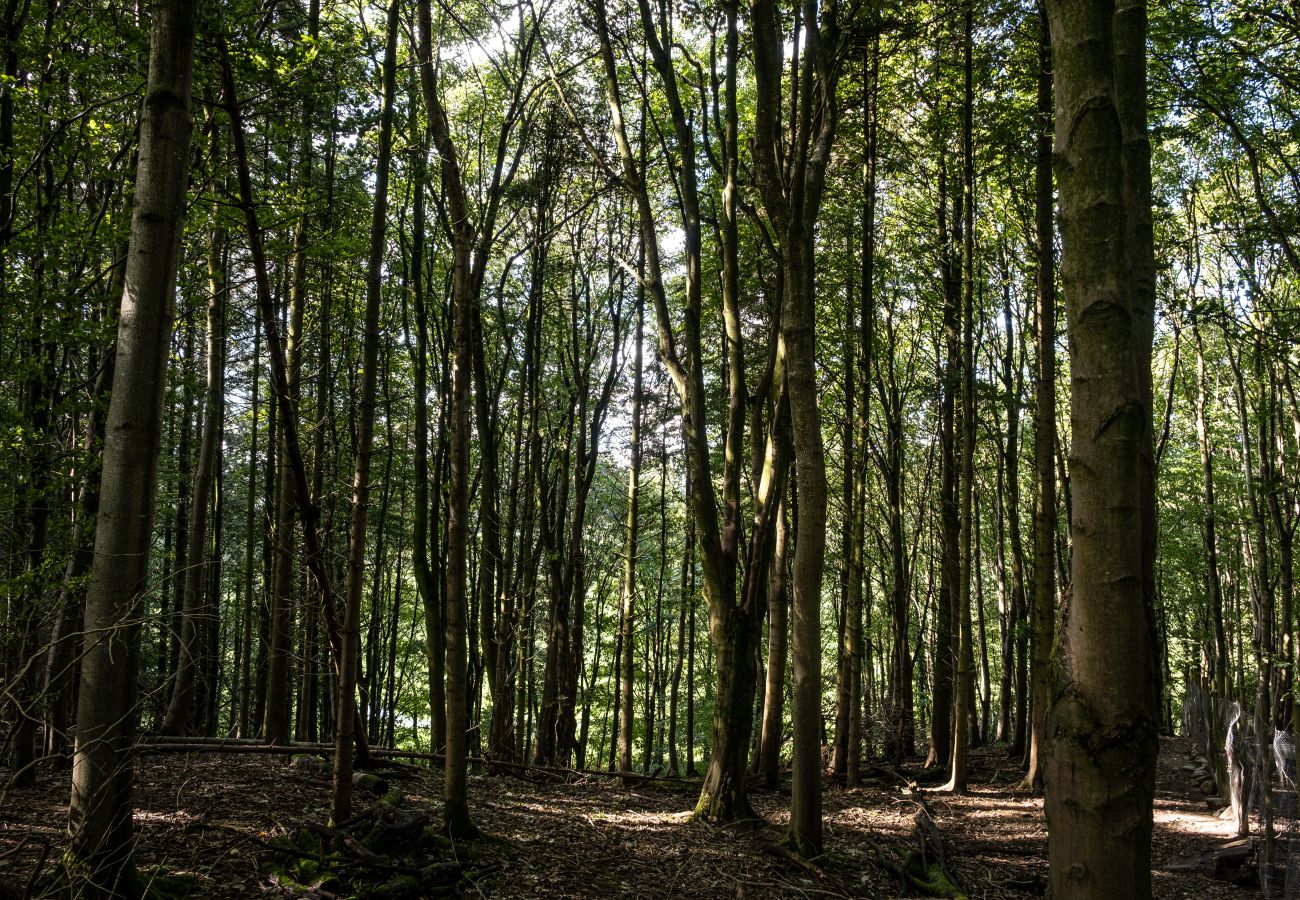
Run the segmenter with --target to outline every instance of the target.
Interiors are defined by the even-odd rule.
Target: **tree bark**
[[[625,772],[633,771],[633,716],[634,631],[638,530],[639,480],[641,461],[641,431],[643,380],[643,289],[638,286],[637,290],[632,385],[630,456],[628,475],[626,527],[624,546],[624,570],[620,598],[620,670],[619,749],[619,769]]]
[[[961,273],[962,310],[960,478],[960,535],[959,570],[955,609],[957,633],[955,692],[950,779],[945,788],[956,793],[965,793],[967,786],[974,686],[971,597],[972,575],[972,534],[975,522],[972,512],[975,426],[974,361],[974,170],[973,147],[973,71],[972,67],[973,11],[969,3],[965,10],[963,44],[964,64],[962,209],[965,217],[961,225],[962,252]]]
[[[392,143],[393,112],[396,89],[396,65],[399,1],[391,0],[387,13],[385,49],[382,66],[382,102],[366,289],[362,368],[350,528],[347,591],[345,599],[339,672],[331,818],[336,824],[351,817],[354,730],[359,723],[354,710],[360,625],[361,596],[365,581],[365,548],[370,486],[370,474],[377,389],[380,313]]]
[[[1064,252],[1062,270],[1071,353],[1071,596],[1064,611],[1061,649],[1053,668],[1057,680],[1047,724],[1050,747],[1045,775],[1052,894],[1080,898],[1148,897],[1151,893],[1150,847],[1157,738],[1157,664],[1153,612],[1154,484],[1150,358],[1154,325],[1154,261],[1151,210],[1150,148],[1146,125],[1146,4],[1132,1],[1054,0],[1048,4],[1056,95],[1056,162]]]
[[[189,160],[191,128],[190,106],[197,4],[192,0],[159,1],[153,6],[149,71],[140,129],[140,148],[125,284],[119,321],[112,401],[107,419],[95,553],[87,593],[76,749],[69,814],[70,839],[65,864],[74,892],[87,897],[110,897],[134,888],[135,876],[131,855],[133,761],[141,607],[147,583],[161,436],[161,405],[164,396]]]
[[[797,511],[793,573],[793,780],[789,838],[798,852],[808,859],[822,853],[820,757],[821,747],[821,593],[825,548],[827,485],[816,377],[814,235],[837,123],[836,92],[840,70],[836,59],[841,49],[837,4],[806,1],[800,7],[803,25],[803,59],[797,67],[797,105],[791,116],[790,147],[782,147],[780,117],[784,63],[780,20],[771,0],[754,0],[751,6],[757,99],[754,151],[759,193],[777,236],[783,270],[784,291],[781,318],[785,355],[785,378],[797,483]],[[789,162],[788,180],[781,176]]]
[[[1031,716],[1027,774],[1023,783],[1035,796],[1043,792],[1043,767],[1047,741],[1046,718],[1051,701],[1051,660],[1055,627],[1057,510],[1056,495],[1056,304],[1052,162],[1052,48],[1046,7],[1039,3],[1039,19],[1035,183],[1035,221],[1037,356],[1034,420],[1034,461],[1036,498],[1033,533],[1034,573],[1034,597],[1032,615]]]
[[[191,734],[200,723],[196,717],[199,705],[196,690],[209,631],[219,628],[219,621],[213,621],[203,614],[202,599],[205,551],[208,538],[208,513],[212,504],[221,435],[221,407],[224,399],[226,286],[223,277],[221,256],[226,232],[218,219],[211,234],[208,261],[209,284],[206,329],[206,385],[199,454],[194,471],[187,534],[186,567],[181,576],[183,584],[179,653],[170,701],[161,731],[170,735]],[[215,166],[217,141],[214,127],[210,158]]]

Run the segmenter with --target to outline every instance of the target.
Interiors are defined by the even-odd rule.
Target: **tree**
[[[1035,794],[1043,792],[1043,760],[1046,749],[1046,718],[1051,699],[1050,669],[1056,601],[1055,558],[1057,512],[1056,495],[1056,298],[1051,156],[1052,64],[1049,24],[1045,5],[1040,4],[1035,142],[1035,229],[1036,245],[1035,294],[1037,326],[1037,372],[1034,414],[1034,462],[1036,497],[1033,537],[1034,585],[1031,687],[1032,718],[1026,784]]]
[[[1154,509],[1151,354],[1154,321],[1154,266],[1145,59],[1147,12],[1143,2],[1048,2],[1056,105],[1056,161],[1063,247],[1061,267],[1071,351],[1070,533],[1073,551],[1054,698],[1048,717],[1049,754],[1045,775],[1052,891],[1074,897],[1150,896],[1151,890],[1150,844],[1157,735],[1153,589]]]
[[[191,0],[159,0],[151,8],[150,65],[142,116],[130,245],[120,314],[111,404],[106,425],[95,554],[87,590],[75,757],[69,815],[70,844],[64,863],[74,893],[87,897],[113,896],[132,890],[135,876],[131,858],[133,747],[136,714],[141,602],[147,584],[162,427],[161,405],[164,393],[187,182],[191,128],[190,106],[197,4]]]
[[[382,291],[394,109],[396,86],[396,66],[399,1],[390,0],[387,14],[386,39],[382,68],[382,101],[375,192],[370,235],[370,253],[366,287],[362,370],[349,542],[347,591],[345,599],[341,651],[339,655],[339,683],[331,816],[335,823],[347,820],[351,815],[354,728],[358,719],[351,714],[354,709],[362,591],[365,579],[365,549],[368,520],[372,445],[377,392],[380,313]]]
[[[837,125],[836,90],[840,71],[836,58],[841,51],[838,3],[804,2],[798,10],[804,25],[802,76],[798,84],[798,105],[791,112],[792,139],[788,149],[783,149],[778,122],[782,103],[783,50],[776,6],[769,0],[756,0],[751,7],[758,102],[754,142],[760,196],[777,237],[783,269],[783,304],[781,317],[799,506],[793,571],[794,727],[793,779],[790,836],[798,852],[808,857],[820,855],[822,846],[820,765],[821,591],[825,549],[827,484],[816,375],[814,237]],[[788,182],[781,178],[788,165]]]

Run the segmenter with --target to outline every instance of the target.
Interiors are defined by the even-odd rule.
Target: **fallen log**
[[[332,744],[297,742],[286,744],[269,744],[249,739],[216,738],[212,739],[167,736],[141,738],[134,747],[137,752],[146,754],[207,752],[214,753],[248,753],[273,755],[332,754],[335,748]],[[648,773],[554,767],[503,760],[469,756],[467,762],[491,769],[500,769],[516,772],[538,772],[570,777],[577,775],[618,779],[635,786],[662,780],[686,782],[700,779],[689,779],[662,772]],[[445,754],[392,749],[370,748],[370,755],[377,758],[390,759],[415,759],[436,762],[445,762]]]
[[[926,804],[918,800],[918,808],[913,818],[913,835],[917,842],[917,848],[909,853],[901,866],[911,886],[926,896],[965,900],[966,894],[957,875],[951,866],[951,846],[934,821]]]
[[[779,858],[796,866],[823,881],[835,882],[835,879],[828,872],[814,861],[803,857],[784,845],[772,843],[762,844],[763,853]]]

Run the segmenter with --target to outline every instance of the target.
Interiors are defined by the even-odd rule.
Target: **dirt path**
[[[787,820],[787,794],[755,790],[754,804],[763,821],[746,828],[721,829],[689,822],[695,785],[665,780],[626,790],[601,777],[568,784],[532,784],[515,778],[471,776],[471,809],[494,840],[455,848],[477,866],[500,869],[480,882],[481,895],[493,897],[907,897],[882,855],[897,863],[914,843],[911,834],[918,798],[902,778],[916,778],[935,822],[953,845],[956,871],[972,898],[1041,897],[1046,885],[1046,842],[1040,802],[1017,790],[1018,774],[1000,750],[976,751],[970,795],[955,798],[925,790],[939,773],[871,769],[868,782],[852,790],[832,785],[825,790],[826,853],[819,876],[770,853]],[[196,875],[196,896],[247,897],[263,893],[268,881],[259,868],[267,851],[255,844],[301,822],[326,820],[329,779],[286,766],[282,759],[236,754],[148,755],[139,761],[136,823],[139,829],[138,863]],[[1208,864],[1193,872],[1166,868],[1234,837],[1232,822],[1213,816],[1187,771],[1190,745],[1178,739],[1164,739],[1159,766],[1153,856],[1156,897],[1257,897],[1258,892],[1212,879]],[[0,814],[0,855],[12,850],[27,836],[29,845],[0,859],[0,898],[5,882],[25,881],[46,842],[56,859],[66,824],[66,781],[49,777],[37,788],[12,794]],[[441,786],[439,771],[420,770],[393,784],[409,805],[436,813]]]

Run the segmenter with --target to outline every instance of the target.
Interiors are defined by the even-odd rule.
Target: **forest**
[[[1300,494],[1300,5],[1291,0],[298,0],[0,0],[0,897],[996,897],[1300,897],[1294,726],[1300,707],[1295,546]]]

